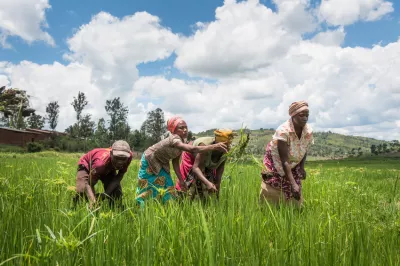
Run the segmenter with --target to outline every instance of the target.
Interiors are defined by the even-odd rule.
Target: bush
[[[30,142],[29,144],[28,142],[27,148],[28,152],[32,152],[31,153],[35,152],[39,152],[43,150],[43,145],[39,143],[35,142]]]
[[[4,144],[0,144],[0,152],[15,153],[24,153],[26,152],[24,148],[19,146],[8,145]]]

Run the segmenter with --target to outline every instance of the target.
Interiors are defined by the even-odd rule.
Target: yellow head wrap
[[[235,134],[234,134],[232,130],[228,129],[219,129],[214,131],[215,137],[217,143],[222,142],[226,142],[230,143],[234,137]]]

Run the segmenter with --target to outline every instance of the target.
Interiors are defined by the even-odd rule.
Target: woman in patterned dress
[[[166,138],[148,148],[144,153],[141,159],[141,163],[138,175],[137,202],[143,207],[146,199],[152,198],[156,198],[164,203],[169,200],[175,197],[175,190],[174,183],[171,177],[170,170],[170,162],[171,160],[175,172],[178,178],[180,184],[184,191],[187,189],[179,170],[179,161],[182,151],[193,153],[202,153],[210,151],[216,151],[227,152],[227,146],[223,143],[218,143],[206,146],[193,146],[185,143],[185,139],[187,138],[188,130],[186,122],[181,117],[173,117],[167,121],[167,129],[171,134]],[[211,189],[216,191],[217,190],[214,185]]]
[[[271,203],[277,205],[281,203],[287,203],[294,204],[300,207],[303,203],[302,188],[301,180],[306,179],[306,173],[304,169],[304,165],[306,158],[307,152],[313,142],[313,136],[311,127],[307,124],[309,115],[309,110],[308,103],[303,101],[291,103],[289,110],[289,114],[291,118],[278,127],[272,139],[267,145],[263,163],[265,168],[262,172],[262,179],[260,197],[260,202],[266,200]]]

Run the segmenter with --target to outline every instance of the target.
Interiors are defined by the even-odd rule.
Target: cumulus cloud
[[[320,18],[328,23],[332,25],[348,25],[352,24],[357,21],[373,21],[377,20],[381,18],[385,15],[390,13],[394,11],[393,5],[391,2],[382,0],[322,0],[320,5],[319,12]]]
[[[137,78],[139,74],[136,66],[141,63],[151,62],[169,57],[171,54],[180,43],[180,38],[169,29],[161,26],[159,18],[146,12],[139,12],[121,19],[113,16],[105,12],[100,12],[92,18],[88,24],[82,25],[79,29],[67,42],[70,50],[64,57],[73,62],[79,62],[91,68],[92,68],[92,81],[98,86],[111,89],[129,89]]]
[[[7,38],[10,36],[17,36],[30,43],[34,41],[43,41],[54,47],[55,44],[53,39],[44,29],[48,27],[45,16],[45,11],[51,7],[47,0],[2,0],[0,3],[0,45],[7,48],[12,47],[7,42]]]
[[[315,10],[311,6],[309,0],[274,0],[274,2],[277,7],[280,24],[291,32],[295,32],[301,34],[305,32],[310,32],[316,29],[317,25],[316,17],[314,16]]]
[[[334,30],[330,30],[316,34],[312,40],[314,42],[322,44],[328,46],[340,46],[344,41],[346,34],[343,27],[339,27],[338,29]]]
[[[290,47],[301,40],[301,33],[312,27],[310,15],[304,12],[303,0],[294,2],[279,0],[277,4],[280,12],[276,13],[257,1],[245,1],[237,3],[233,1],[226,1],[225,5],[216,9],[215,21],[206,24],[198,22],[198,28],[194,35],[187,38],[177,52],[176,67],[192,75],[217,78],[254,70],[273,63],[285,55]],[[294,15],[298,9],[298,14]],[[298,23],[299,19],[303,23]]]

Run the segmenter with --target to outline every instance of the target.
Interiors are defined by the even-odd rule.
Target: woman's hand
[[[214,184],[210,182],[207,183],[207,188],[209,192],[217,192],[218,190]]]
[[[292,185],[292,192],[293,196],[296,200],[300,200],[301,194],[300,186],[296,183],[294,182]]]
[[[228,151],[228,149],[226,143],[217,143],[212,145],[213,147],[212,151],[213,150],[215,151],[219,151],[223,153],[229,152]]]
[[[179,183],[180,185],[180,189],[184,192],[188,191],[188,188],[185,182],[184,181],[180,181]]]
[[[92,210],[96,208],[94,207],[96,207],[98,202],[95,200],[93,201],[89,201],[89,209]]]

